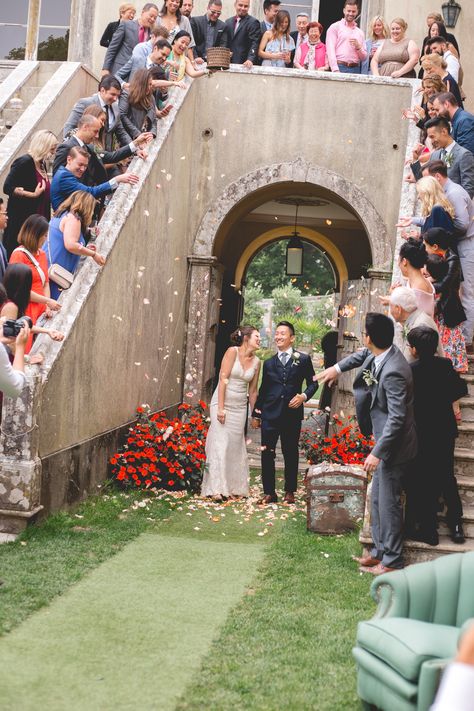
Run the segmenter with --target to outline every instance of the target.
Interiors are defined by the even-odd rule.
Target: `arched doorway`
[[[185,378],[194,385],[184,396],[208,395],[214,378],[214,357],[217,363],[228,344],[229,333],[239,324],[242,315],[246,269],[253,257],[263,245],[291,233],[294,229],[295,201],[301,205],[298,217],[298,231],[307,239],[325,250],[335,269],[338,291],[347,279],[356,280],[364,276],[369,268],[389,269],[392,262],[392,251],[385,224],[365,193],[341,176],[299,159],[292,163],[266,167],[244,176],[230,185],[204,215],[195,239],[194,252],[190,257],[191,272]]]

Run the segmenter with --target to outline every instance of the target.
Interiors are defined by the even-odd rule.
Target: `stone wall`
[[[260,71],[250,74],[237,69],[194,81],[187,92],[177,89],[172,101],[177,110],[159,124],[160,133],[145,163],[136,158],[132,169],[142,177],[139,186],[121,186],[115,194],[100,225],[97,249],[107,255],[107,265],[101,270],[88,259],[70,290],[61,296],[63,307],[53,326],[66,332],[66,341],[57,344],[41,336],[34,349],[45,354],[39,385],[35,387],[30,410],[21,407],[15,426],[26,434],[15,447],[2,437],[3,449],[9,468],[29,466],[29,489],[38,492],[38,481],[31,480],[44,474],[41,502],[52,511],[83,496],[106,476],[107,458],[139,404],[148,403],[153,409],[170,408],[182,399],[186,375],[184,352],[189,353],[187,363],[197,362],[196,371],[206,384],[212,379],[213,360],[205,357],[211,329],[218,318],[219,270],[214,254],[216,234],[232,207],[237,209],[243,197],[265,183],[293,184],[323,180],[337,194],[354,204],[373,244],[376,266],[391,267],[407,141],[407,123],[394,121],[411,98],[414,85],[409,82],[367,81],[361,78],[304,76],[287,71]],[[292,101],[314,117],[312,121],[298,121],[292,110]],[[372,108],[366,119],[361,139],[361,106]],[[199,394],[198,378],[190,387],[194,396]],[[0,510],[5,507],[0,489]],[[249,109],[248,95],[254,96]]]

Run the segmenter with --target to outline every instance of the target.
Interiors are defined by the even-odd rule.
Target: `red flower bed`
[[[304,453],[309,464],[318,464],[325,461],[346,465],[362,465],[375,444],[372,437],[366,438],[360,431],[355,418],[348,418],[346,426],[337,416],[333,416],[331,428],[332,433],[328,435],[321,428],[313,431],[306,430],[301,433],[300,448]]]
[[[109,459],[113,476],[118,482],[142,488],[157,488],[171,490],[184,490],[196,491],[200,488],[206,458],[205,447],[208,425],[205,415],[206,405],[202,400],[195,407],[183,403],[179,408],[179,416],[170,420],[164,412],[153,414],[143,408],[137,408],[138,422],[130,429],[125,445]]]

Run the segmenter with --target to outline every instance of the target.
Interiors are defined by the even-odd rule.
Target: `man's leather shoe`
[[[353,560],[357,562],[360,566],[367,567],[371,567],[379,565],[381,561],[369,555],[370,556],[364,556],[360,557],[352,556]]]
[[[290,504],[294,504],[295,502],[295,498],[294,493],[290,492],[286,492],[284,498],[284,502]]]
[[[461,544],[465,544],[465,536],[461,522],[452,527],[451,532],[451,538],[454,543]]]
[[[273,503],[277,503],[278,499],[277,494],[272,494],[274,495],[266,495],[261,499],[258,502],[259,505],[267,505]]]
[[[358,569],[362,572],[366,572],[376,576],[391,572],[394,572],[401,569],[394,569],[396,568],[386,567],[380,563],[377,565],[372,567],[362,566]]]

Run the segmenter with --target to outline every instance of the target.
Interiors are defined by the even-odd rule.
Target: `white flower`
[[[370,387],[375,384],[379,384],[373,373],[368,369],[367,369],[362,372],[362,377],[365,383],[368,387]]]
[[[300,353],[294,350],[291,356],[291,357],[293,361],[294,365],[298,365],[300,361]]]

